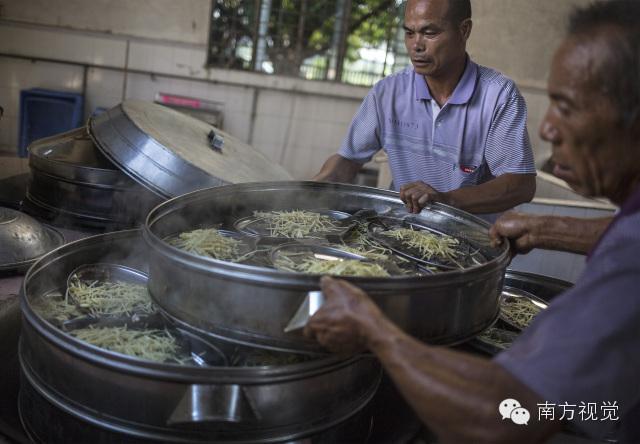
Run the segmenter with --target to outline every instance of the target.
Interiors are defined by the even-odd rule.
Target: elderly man
[[[389,321],[363,292],[345,281],[323,278],[321,285],[328,301],[310,321],[306,333],[331,350],[350,353],[367,348],[377,356],[400,390],[424,422],[438,434],[442,442],[466,443],[524,443],[545,441],[568,420],[591,436],[600,437],[614,433],[620,442],[640,443],[640,398],[638,344],[640,331],[640,263],[637,258],[640,242],[640,104],[640,2],[625,0],[608,0],[577,11],[572,16],[569,34],[554,56],[548,86],[551,103],[541,128],[541,135],[552,144],[554,161],[576,177],[575,189],[588,196],[605,196],[622,207],[593,250],[584,273],[573,288],[557,298],[514,343],[510,349],[489,360],[442,348],[429,346],[412,339]],[[498,412],[504,400],[516,400],[532,414],[528,425],[519,425],[508,417],[504,419]],[[555,416],[539,415],[541,405]]]
[[[386,152],[393,178],[393,189],[398,190],[409,211],[417,213],[430,201],[442,202],[476,213],[494,213],[509,209],[521,203],[530,201],[535,192],[535,170],[526,124],[526,105],[515,84],[509,79],[494,70],[475,64],[466,54],[466,42],[472,29],[470,0],[408,0],[405,11],[405,42],[413,67],[386,78],[376,84],[366,97],[352,122],[339,152],[328,159],[314,179],[320,181],[347,182],[353,179],[362,166],[381,148]]]

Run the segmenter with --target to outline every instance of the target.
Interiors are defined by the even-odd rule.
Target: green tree
[[[286,75],[298,75],[303,61],[314,56],[326,56],[331,49],[336,19],[337,0],[272,0],[266,43],[267,56],[273,65],[274,73]],[[235,57],[238,46],[248,42],[255,46],[260,3],[253,0],[214,0],[211,40],[211,63],[220,66],[232,67],[236,64]],[[398,8],[395,0],[351,0],[346,3],[351,5],[345,16],[349,25],[346,30],[347,42],[341,56],[354,60],[357,56],[357,50],[364,46],[378,46],[388,40],[390,35],[398,27]]]

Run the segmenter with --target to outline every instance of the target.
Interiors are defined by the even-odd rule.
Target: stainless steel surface
[[[341,250],[340,249],[324,245],[302,244],[293,242],[279,245],[272,248],[269,253],[269,256],[272,262],[276,262],[281,255],[287,256],[288,253],[293,253],[308,252],[310,256],[319,259],[332,261],[353,260],[363,261],[366,262],[371,260],[359,254],[354,253]]]
[[[97,263],[93,264],[85,264],[81,265],[71,272],[68,277],[66,283],[68,289],[73,279],[96,281],[120,281],[128,283],[144,285],[146,286],[148,279],[146,275],[138,270],[120,264],[104,263]]]
[[[252,215],[238,219],[234,222],[233,226],[236,230],[244,235],[252,237],[258,242],[265,243],[280,243],[295,240],[296,236],[279,236],[272,234],[269,224],[260,217]],[[358,216],[336,210],[314,209],[311,212],[330,217],[337,227],[334,230],[321,232],[319,231],[309,233],[309,238],[327,239],[336,242],[340,242],[356,224]]]
[[[324,295],[321,291],[310,291],[305,297],[303,302],[287,324],[283,331],[286,333],[301,329],[306,326],[308,321],[320,308],[324,303],[325,300]]]
[[[27,205],[26,209],[36,215],[53,220],[67,219],[64,222],[74,222],[78,225],[89,225],[116,228],[132,227],[141,223],[150,209],[162,201],[160,197],[131,179],[100,153],[86,133],[86,128],[82,127],[69,132],[38,140],[29,146],[29,164],[31,172],[26,195]]]
[[[300,438],[273,438],[257,439],[247,436],[243,438],[218,436],[214,441],[185,428],[183,437],[170,437],[158,431],[141,435],[138,430],[110,424],[98,413],[84,411],[71,405],[67,401],[32,384],[24,374],[17,404],[23,426],[30,439],[23,441],[40,444],[63,443],[114,443],[125,444],[186,443],[207,442],[240,444],[274,442],[290,444],[315,444],[360,443],[368,442],[371,431],[372,416],[378,413],[369,408],[356,412],[344,421],[331,427]],[[406,426],[406,420],[399,425]]]
[[[381,217],[373,220],[369,223],[367,230],[369,237],[395,253],[408,259],[415,263],[430,267],[435,267],[440,270],[451,270],[463,268],[468,268],[479,265],[485,262],[485,259],[466,242],[464,238],[458,239],[459,243],[456,248],[456,257],[457,261],[436,257],[424,257],[419,250],[411,248],[406,246],[403,241],[385,235],[386,232],[396,229],[409,229],[427,234],[438,236],[446,236],[446,234],[423,222],[417,218],[411,217],[401,218]]]
[[[573,286],[573,283],[544,275],[512,270],[508,269],[505,276],[505,286],[525,291],[549,303],[556,297]]]
[[[163,239],[195,227],[217,224],[232,226],[235,220],[261,210],[330,208],[351,213],[362,208],[373,208],[379,213],[408,216],[397,193],[357,186],[293,181],[287,182],[240,184],[199,191],[173,199],[155,208],[149,215],[144,232],[145,238],[150,247],[150,291],[156,303],[171,315],[203,330],[238,341],[281,350],[317,350],[319,345],[303,338],[300,332],[283,333],[284,329],[308,293],[319,289],[319,277],[242,264],[235,264],[193,255],[168,245]],[[465,270],[456,270],[425,276],[378,278],[348,278],[354,283],[365,289],[388,316],[405,330],[419,338],[432,343],[451,344],[473,337],[493,323],[498,314],[498,300],[508,259],[508,246],[492,249],[488,235],[489,224],[464,212],[442,205],[431,205],[418,216],[421,221],[451,235],[462,238],[481,250],[488,260],[485,264]]]
[[[12,209],[0,207],[0,273],[24,271],[40,257],[50,251],[64,244],[64,237],[56,230],[40,223],[28,215]]]
[[[224,140],[222,149],[214,149],[209,145],[208,135],[214,127],[196,119],[157,104],[131,100],[123,103],[90,120],[89,127],[92,138],[103,153],[126,173],[145,186],[160,195],[169,198],[194,190],[227,184],[263,180],[289,179],[290,175],[281,167],[272,163],[258,151],[220,130],[215,129],[216,134]]]
[[[59,178],[73,181],[100,184],[107,186],[130,186],[136,183],[124,174],[97,149],[88,134],[85,126],[70,131],[34,141],[28,146],[29,156],[29,167],[37,169]]]
[[[572,284],[568,282],[546,276],[510,270],[507,270],[502,296],[515,293],[529,297],[546,305],[552,302],[554,298],[571,288]],[[478,336],[469,342],[469,345],[493,356],[501,350],[491,344],[484,341]],[[517,337],[521,330],[518,328],[514,329],[511,324],[507,323],[502,319],[499,319],[493,327],[505,330],[510,338],[513,339]]]
[[[155,441],[204,442],[276,442],[312,435],[338,424],[363,408],[376,391],[381,369],[375,360],[363,358],[343,360],[330,356],[293,364],[256,367],[200,367],[148,362],[93,347],[74,338],[38,316],[31,307],[34,301],[53,290],[64,288],[67,276],[80,265],[88,263],[116,263],[147,273],[148,252],[138,229],[91,237],[67,245],[44,257],[32,267],[25,278],[22,290],[23,325],[20,355],[22,372],[31,388],[56,406],[56,411],[70,413],[78,420],[104,430],[121,433],[132,439],[143,439]],[[222,350],[235,345],[220,342],[215,344]]]
[[[506,310],[509,305],[510,304],[518,300],[522,300],[527,301],[539,310],[538,313],[547,308],[548,304],[543,300],[527,291],[514,287],[505,286],[503,289],[500,303],[501,307],[499,319],[509,325],[513,328],[519,330],[523,330],[523,325],[518,325],[515,319],[511,319]]]

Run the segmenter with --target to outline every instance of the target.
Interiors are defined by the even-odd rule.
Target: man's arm
[[[584,219],[570,217],[529,215],[515,212],[509,212],[500,217],[490,230],[490,236],[495,244],[501,244],[501,238],[509,239],[516,253],[525,254],[534,248],[563,251],[586,255],[594,246],[612,220],[613,217]]]
[[[441,202],[472,213],[492,213],[505,211],[523,203],[530,202],[536,192],[535,174],[505,174],[482,184],[461,188],[447,192],[440,193],[425,183],[417,182],[405,185],[400,189],[400,196],[410,212],[417,213],[429,202]]]
[[[363,291],[344,281],[324,277],[320,283],[328,301],[310,320],[305,332],[316,339],[324,346],[335,352],[352,353],[366,347],[376,355],[405,398],[423,421],[439,435],[440,442],[507,443],[519,443],[540,442],[562,427],[559,421],[537,421],[537,404],[544,401],[495,362],[439,347],[432,347],[413,339],[388,320]],[[531,418],[527,426],[516,425],[509,419],[502,419],[497,408],[504,399],[516,399],[530,412]]]
[[[355,177],[362,167],[362,164],[344,157],[338,154],[334,154],[324,163],[321,170],[311,179],[315,181],[327,182],[348,183],[352,182]]]

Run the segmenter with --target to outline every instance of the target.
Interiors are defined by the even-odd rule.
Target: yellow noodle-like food
[[[240,249],[242,241],[221,234],[216,228],[209,228],[207,229],[198,229],[186,232],[180,233],[177,238],[171,239],[169,243],[188,252],[203,256],[208,256],[220,260],[235,262],[243,259]]]
[[[353,247],[345,245],[340,245],[335,247],[343,251],[360,255],[368,259],[376,261],[384,261],[390,259],[390,254],[384,254],[389,251],[382,248],[368,248],[364,245],[360,245],[357,247]]]
[[[333,219],[328,216],[315,212],[300,210],[285,211],[254,212],[254,216],[259,220],[265,222],[272,237],[301,238],[307,237],[315,233],[329,232],[336,229],[337,227]]]
[[[453,262],[457,264],[456,259],[456,248],[459,244],[458,239],[445,235],[439,235],[423,231],[406,228],[401,228],[383,232],[384,235],[399,240],[405,245],[418,251],[423,259],[427,259],[436,258]]]
[[[139,284],[127,283],[120,281],[88,281],[76,279],[72,279],[64,302],[69,304],[74,303],[94,316],[111,315],[130,315],[135,312],[148,314],[155,311],[146,286]]]
[[[68,302],[61,293],[57,292],[55,293],[51,293],[35,299],[31,304],[34,311],[43,318],[49,320],[53,320],[58,322],[62,322],[81,316],[82,314],[76,305]]]
[[[282,255],[276,261],[275,266],[280,269],[311,274],[318,274],[340,276],[369,277],[388,277],[389,273],[381,265],[371,262],[365,262],[357,260],[335,260],[335,261],[312,258],[308,258],[304,259],[300,262],[296,262],[289,257]]]
[[[512,344],[512,340],[508,339],[511,333],[501,329],[492,327],[483,332],[478,338],[485,342],[493,346],[502,350],[506,349]]]
[[[501,304],[501,313],[503,318],[515,326],[522,329],[526,328],[543,309],[535,304],[529,299],[521,297],[513,298],[505,298]]]
[[[130,330],[125,327],[91,327],[74,330],[69,333],[79,339],[95,346],[115,352],[146,360],[158,362],[174,362],[182,364],[186,361],[178,357],[179,347],[175,338],[167,330]]]

